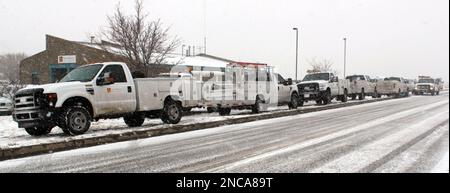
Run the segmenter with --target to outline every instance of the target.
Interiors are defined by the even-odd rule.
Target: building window
[[[33,72],[32,75],[31,79],[31,83],[34,85],[38,85],[40,84],[39,73],[37,72]]]

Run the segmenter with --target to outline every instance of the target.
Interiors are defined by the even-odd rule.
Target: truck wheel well
[[[167,102],[172,101],[174,101],[180,104],[181,107],[181,102],[176,98],[178,97],[171,96],[167,96],[164,101],[164,104],[167,104]]]
[[[92,104],[91,104],[89,100],[83,97],[73,97],[68,99],[63,103],[62,107],[76,106],[83,105],[88,111],[91,115],[92,116],[94,115],[93,110]]]

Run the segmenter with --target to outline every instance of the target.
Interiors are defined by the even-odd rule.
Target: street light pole
[[[298,72],[298,28],[294,28],[292,29],[296,31],[296,60],[295,75],[295,79],[297,82],[298,78],[297,74]]]
[[[344,77],[343,78],[347,77],[346,76],[346,61],[347,59],[346,60],[347,54],[347,50],[346,52],[347,43],[346,45],[347,41],[347,38],[343,38],[344,42]]]
[[[186,45],[183,44],[182,47],[182,55],[180,56],[184,56],[184,49]]]

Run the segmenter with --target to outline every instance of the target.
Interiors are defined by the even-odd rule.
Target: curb
[[[352,106],[388,100],[394,99],[392,98],[383,98],[381,99],[368,100],[349,103],[341,103],[333,105],[324,106],[320,106],[316,108],[292,110],[268,113],[245,117],[224,120],[201,123],[194,123],[186,125],[173,125],[167,128],[152,129],[136,131],[131,131],[118,134],[110,134],[106,135],[81,139],[74,139],[67,141],[41,144],[11,148],[0,149],[0,161],[36,155],[51,153],[81,148],[89,147],[106,144],[141,139],[157,136],[179,133],[197,130],[212,128],[227,125],[245,123],[255,121],[296,115],[320,111]]]

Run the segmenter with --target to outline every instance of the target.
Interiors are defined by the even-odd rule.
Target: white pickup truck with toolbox
[[[348,98],[349,90],[349,81],[345,79],[340,79],[332,73],[326,72],[316,73],[307,74],[301,82],[297,84],[300,98],[299,106],[303,106],[304,102],[312,101],[316,101],[317,104],[327,104],[331,103],[331,100],[335,98],[340,101],[347,102]]]
[[[142,125],[146,117],[160,117],[164,123],[170,123],[175,124],[179,122],[182,116],[182,109],[196,105],[187,103],[179,96],[183,94],[183,86],[181,85],[176,93],[169,91],[172,85],[179,78],[149,78],[133,79],[132,75],[126,64],[118,62],[109,62],[81,66],[73,70],[56,83],[29,87],[20,90],[15,94],[13,118],[20,128],[24,128],[30,135],[37,136],[49,134],[54,126],[59,126],[67,134],[76,135],[85,133],[89,128],[92,121],[104,118],[116,118],[123,117],[125,122],[128,126],[135,127]]]
[[[350,84],[349,91],[349,96],[354,100],[358,97],[359,100],[364,100],[366,95],[367,96],[371,96],[374,98],[378,97],[377,89],[376,84],[368,75],[350,75],[352,76],[347,76],[346,79],[349,80]]]
[[[406,80],[401,77],[390,77],[385,79],[377,81],[377,91],[379,95],[393,96],[397,97],[406,96],[404,97],[409,96],[410,91],[406,82]]]

